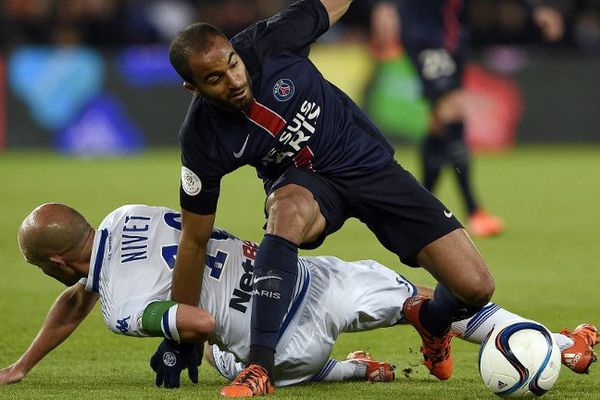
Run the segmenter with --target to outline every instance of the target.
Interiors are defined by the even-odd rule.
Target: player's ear
[[[188,82],[184,82],[183,85],[183,87],[191,92],[195,95],[197,95],[199,94],[198,90],[194,84]]]
[[[51,263],[57,266],[64,267],[65,265],[65,263],[62,257],[58,255],[53,255],[55,256],[50,256],[49,259]]]

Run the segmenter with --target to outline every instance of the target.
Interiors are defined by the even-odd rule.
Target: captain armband
[[[176,315],[178,307],[178,303],[171,301],[157,301],[149,304],[144,310],[142,318],[142,327],[144,332],[149,335],[157,337],[161,336],[180,343],[180,338],[176,323]]]

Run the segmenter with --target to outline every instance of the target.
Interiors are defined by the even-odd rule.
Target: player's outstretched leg
[[[564,329],[560,332],[573,340],[574,344],[561,352],[561,357],[562,363],[573,371],[580,374],[587,374],[592,363],[597,361],[597,354],[593,351],[593,347],[599,343],[598,332],[597,328],[590,324],[581,324],[571,331]]]
[[[423,325],[421,321],[420,314],[421,307],[425,304],[431,301],[431,299],[417,295],[406,300],[403,307],[403,312],[406,319],[417,331],[421,337],[422,341],[421,351],[424,358],[423,364],[428,368],[431,374],[441,380],[445,380],[449,379],[453,371],[453,361],[451,351],[451,339],[453,335],[449,332],[442,336],[433,336]]]
[[[395,378],[394,366],[388,363],[374,360],[369,352],[361,351],[354,351],[349,354],[345,359],[350,362],[364,365],[366,369],[365,375],[367,380],[371,382],[392,382]]]
[[[275,391],[273,383],[272,383],[266,370],[262,367],[255,364],[251,364],[242,371],[231,384],[222,388],[221,395],[225,397],[250,397],[271,394]]]
[[[554,337],[557,342],[561,352],[561,359],[563,364],[576,373],[582,374],[589,373],[589,369],[592,363],[597,361],[597,354],[593,351],[593,347],[599,342],[598,331],[596,327],[590,324],[581,324],[572,331],[564,329],[559,333],[553,333]],[[521,320],[526,321],[527,319],[506,310],[493,303],[489,303],[473,316],[467,319],[454,322],[451,326],[451,332],[460,338],[471,342],[480,344],[484,341],[490,331],[497,325],[510,320],[517,321]]]

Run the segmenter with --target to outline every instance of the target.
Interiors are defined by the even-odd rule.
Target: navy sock
[[[251,345],[250,348],[248,360],[248,365],[253,364],[257,364],[261,366],[267,370],[268,375],[272,378],[274,369],[274,350],[263,346],[257,345]]]
[[[451,293],[444,285],[438,284],[434,290],[433,299],[429,302],[424,304],[421,308],[419,317],[424,327],[434,336],[442,336],[448,332],[452,322],[462,320],[470,317],[477,313],[482,307],[471,306],[463,302]]]
[[[447,154],[453,165],[462,196],[465,202],[467,213],[471,214],[476,210],[478,206],[476,202],[473,189],[471,184],[470,167],[471,163],[469,151],[464,139],[464,125],[461,123],[450,124],[447,128]]]
[[[444,139],[443,137],[434,135],[429,132],[423,143],[422,153],[423,185],[429,191],[433,192],[435,186],[445,161]]]
[[[272,372],[272,359],[269,366],[265,360],[268,356],[264,349],[270,349],[273,356],[279,336],[279,330],[288,309],[296,282],[298,271],[298,246],[282,237],[266,234],[261,243],[258,251],[254,269],[252,318],[251,329],[251,350],[248,362],[259,364]]]

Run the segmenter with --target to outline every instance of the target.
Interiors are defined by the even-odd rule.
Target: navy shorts
[[[316,242],[302,244],[300,248],[311,249],[317,248],[324,240],[326,236],[338,230],[348,218],[355,217],[367,225],[384,247],[398,255],[403,263],[413,266],[418,266],[412,257],[428,244],[462,226],[451,212],[434,196],[417,182],[412,175],[395,162],[377,171],[371,171],[363,176],[349,177],[334,177],[296,168],[288,168],[277,180],[266,182],[267,195],[280,187],[290,184],[296,184],[309,190],[314,196],[327,223],[325,231]]]
[[[431,102],[435,102],[440,97],[453,90],[459,89],[462,85],[462,80],[464,60],[463,47],[454,52],[449,52],[442,47],[437,47],[414,41],[405,40],[404,44],[406,52],[413,63],[421,81],[424,96]]]

